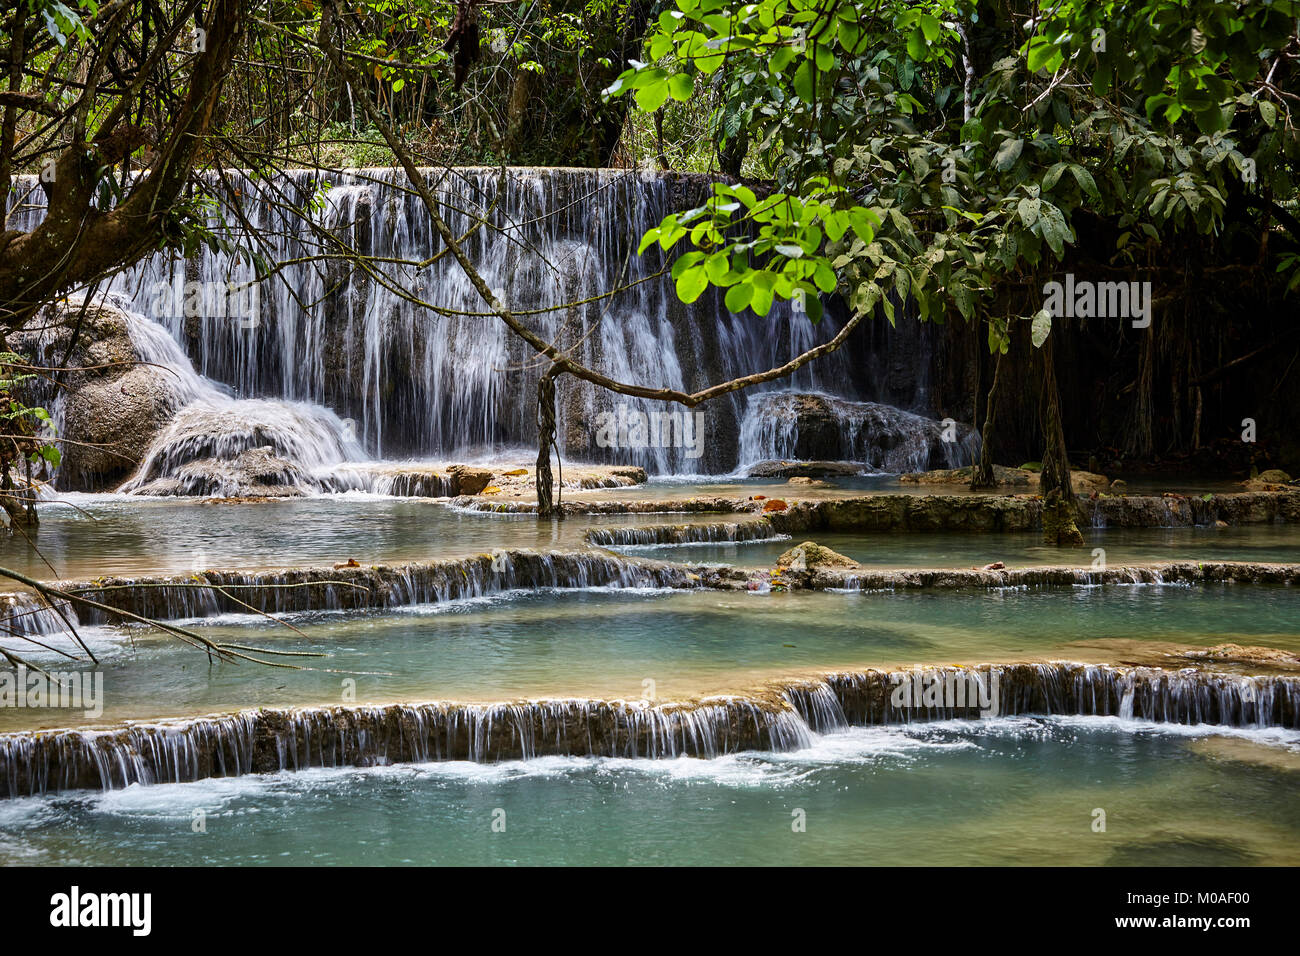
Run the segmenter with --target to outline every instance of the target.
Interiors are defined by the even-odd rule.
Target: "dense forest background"
[[[1297,5],[1289,0],[1055,0],[852,0],[457,2],[319,2],[21,0],[0,4],[0,189],[14,209],[13,175],[35,174],[50,208],[39,229],[0,234],[0,324],[11,333],[69,289],[92,287],[147,252],[236,242],[210,228],[214,195],[200,171],[251,170],[273,203],[276,172],[295,167],[556,165],[699,172],[718,182],[705,205],[673,215],[647,238],[671,254],[677,293],[690,302],[710,286],[726,289],[726,307],[766,315],[773,300],[799,298],[814,322],[828,309],[853,326],[850,349],[890,341],[894,378],[931,381],[931,411],[983,429],[987,462],[1043,461],[1048,488],[1073,467],[1170,468],[1237,475],[1278,465],[1299,472],[1300,344],[1296,314],[1300,234],[1296,197]],[[1084,282],[1151,283],[1151,323],[1143,328],[1121,318],[1053,316],[1043,286],[1069,274]],[[4,466],[41,454],[41,412],[22,403],[20,380],[48,371],[7,353],[12,441]],[[278,272],[250,240],[244,252],[270,282]]]

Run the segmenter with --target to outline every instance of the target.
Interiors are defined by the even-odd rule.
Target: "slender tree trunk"
[[[1077,525],[1077,503],[1073,489],[1066,445],[1061,418],[1059,389],[1055,374],[1053,343],[1050,335],[1039,350],[1038,358],[1042,369],[1041,425],[1045,444],[1039,485],[1043,496],[1043,533],[1045,543],[1068,546],[1082,546],[1083,539]]]
[[[993,377],[986,397],[984,422],[981,433],[981,443],[979,464],[972,471],[971,491],[995,486],[991,447],[996,409],[997,392],[1000,382],[1004,359],[1003,353],[999,351],[996,358]]]
[[[539,450],[536,465],[535,481],[538,501],[538,517],[563,517],[557,502],[553,500],[554,485],[550,459],[552,448],[556,448],[558,460],[558,449],[556,445],[556,378],[561,372],[554,365],[540,379],[538,385],[538,438]]]

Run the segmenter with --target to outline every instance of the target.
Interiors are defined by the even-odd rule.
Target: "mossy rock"
[[[813,541],[806,541],[782,553],[778,560],[778,569],[811,570],[819,568],[849,568],[858,566],[857,562],[846,556],[820,545]]]

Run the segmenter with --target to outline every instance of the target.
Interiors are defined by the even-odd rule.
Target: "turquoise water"
[[[343,495],[252,503],[203,504],[194,500],[145,500],[82,495],[76,499],[80,511],[68,506],[42,506],[42,524],[32,537],[39,553],[18,534],[0,541],[0,565],[37,578],[81,578],[215,568],[253,569],[302,565],[329,565],[353,559],[365,565],[437,560],[505,548],[554,549],[585,547],[584,534],[592,528],[749,520],[750,515],[682,514],[579,516],[541,523],[533,516],[468,513],[426,500]],[[1300,529],[1293,525],[1254,525],[1221,529],[1210,528],[1085,530],[1088,545],[1081,549],[1045,548],[1037,534],[806,534],[872,567],[971,567],[1000,560],[1014,567],[1029,564],[1092,564],[1094,547],[1105,548],[1108,563],[1174,560],[1300,561]],[[736,545],[708,545],[632,550],[636,554],[676,561],[734,563],[749,567],[771,567],[790,541]]]
[[[106,710],[97,721],[74,711],[0,710],[0,729],[100,724],[124,718],[229,712],[253,705],[343,703],[344,680],[355,680],[356,702],[455,700],[490,701],[538,696],[639,698],[648,679],[661,699],[748,689],[763,678],[820,670],[870,666],[1051,657],[1102,661],[1131,659],[1135,649],[1157,641],[1204,646],[1228,642],[1300,650],[1300,589],[1268,586],[1122,586],[946,592],[808,593],[606,590],[521,592],[388,613],[364,612],[292,615],[300,634],[249,614],[191,623],[207,637],[262,648],[320,651],[330,656],[305,662],[318,670],[274,670],[249,664],[209,664],[202,653],[150,630],[95,628],[96,651],[104,660]]]
[[[780,555],[798,541],[812,539],[872,568],[971,568],[1001,561],[1011,567],[1051,565],[1089,566],[1100,557],[1111,565],[1180,561],[1300,562],[1300,525],[1273,524],[1211,528],[1193,527],[1162,529],[1083,529],[1085,543],[1082,548],[1062,548],[1043,545],[1040,533],[970,534],[943,533],[867,534],[816,531],[799,533],[791,539],[734,543],[619,547],[614,550],[645,557],[691,563],[717,563],[749,568],[774,568]],[[1093,553],[1100,547],[1105,555]]]
[[[365,565],[435,560],[504,548],[556,549],[582,546],[582,533],[591,525],[617,527],[648,520],[643,516],[592,517],[577,521],[539,522],[536,517],[471,514],[427,500],[344,495],[247,503],[204,504],[196,500],[166,499],[155,501],[84,495],[75,499],[80,511],[69,506],[43,506],[40,526],[32,538],[39,554],[18,534],[0,542],[0,565],[40,578],[81,578],[112,574],[126,575],[209,568],[254,568],[331,565],[353,559]]]
[[[1203,728],[1158,729],[1107,718],[1018,719],[854,731],[820,738],[812,749],[784,755],[744,754],[712,760],[653,761],[549,758],[493,765],[449,764],[306,772],[132,788],[115,792],[18,799],[0,803],[0,863],[199,865],[622,864],[1137,865],[1300,864],[1300,770],[1277,761],[1260,763],[1248,733],[1216,738]],[[1268,752],[1300,759],[1300,734],[1275,731]],[[1096,809],[1105,811],[1106,832],[1093,832]],[[803,813],[805,832],[794,832],[797,811]],[[197,810],[207,832],[194,832]]]
[[[0,864],[888,864],[1299,864],[1300,860],[1300,731],[1158,727],[1108,718],[1018,718],[854,730],[823,736],[802,752],[658,761],[552,757],[490,765],[455,763],[308,771],[0,801]],[[521,592],[385,612],[305,613],[286,617],[301,634],[248,614],[186,623],[211,638],[256,648],[324,652],[304,672],[219,663],[150,629],[114,627],[85,629],[104,662],[105,711],[95,719],[73,711],[0,709],[0,730],[113,724],[128,719],[230,712],[248,707],[431,700],[491,701],[546,697],[641,697],[650,680],[659,699],[742,691],[773,677],[861,667],[1047,657],[1105,661],[1149,660],[1166,645],[1248,644],[1300,651],[1300,587],[1157,585],[878,593],[770,593],[601,589]],[[348,497],[235,505],[82,499],[97,521],[67,507],[47,507],[36,542],[61,575],[82,578],[210,567],[257,568],[357,560],[364,564],[433,560],[501,548],[582,548],[588,528],[735,519],[712,515],[646,515],[552,521],[459,512],[427,501]],[[875,568],[1090,563],[1098,546],[1110,564],[1171,560],[1300,560],[1300,533],[1284,525],[1247,528],[1089,531],[1084,550],[1045,549],[1034,535],[811,535]],[[673,560],[770,567],[791,541],[632,550]],[[0,543],[0,563],[37,576],[53,576],[20,538]],[[1106,833],[1091,829],[1097,808],[1106,811]],[[49,665],[58,658],[27,647],[23,652]],[[193,832],[198,810],[207,832]]]

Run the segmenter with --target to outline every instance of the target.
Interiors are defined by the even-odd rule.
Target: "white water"
[[[255,239],[235,234],[238,243],[285,267],[259,285],[256,315],[177,314],[185,281],[248,283],[256,274],[247,258],[206,247],[189,262],[161,252],[118,275],[110,287],[135,314],[131,332],[142,358],[177,370],[187,409],[150,451],[132,492],[161,476],[173,480],[173,493],[233,493],[239,482],[215,469],[205,481],[179,471],[199,456],[229,457],[266,445],[298,469],[283,475],[308,491],[321,491],[322,470],[363,458],[487,459],[536,442],[536,383],[544,367],[494,316],[480,315],[486,307],[451,256],[416,268],[441,248],[419,199],[402,188],[400,172],[378,168],[329,176],[299,169],[262,183],[234,173],[227,200],[258,230]],[[695,205],[706,186],[696,179],[601,170],[512,169],[499,188],[495,169],[427,173],[450,226],[491,287],[541,335],[614,379],[687,391],[779,364],[834,335],[839,323],[832,315],[817,326],[782,304],[765,317],[731,315],[713,293],[685,307],[666,278],[648,279],[665,264],[657,249],[635,255],[638,238],[668,212]],[[702,454],[692,456],[685,447],[600,447],[599,416],[625,403],[629,411],[663,410],[659,404],[623,398],[562,378],[557,413],[559,443],[567,459],[644,465],[653,474],[727,474],[758,460],[793,457],[790,431],[763,390],[706,403]],[[893,415],[882,429],[863,421],[856,399],[883,396],[866,365],[841,349],[772,387],[831,395],[853,458],[892,470],[913,466],[931,443],[936,423],[919,416]],[[365,255],[404,260],[382,266],[386,281],[339,263],[340,244]],[[12,224],[30,229],[44,212],[38,189]],[[970,448],[953,445],[952,463],[963,464]]]

